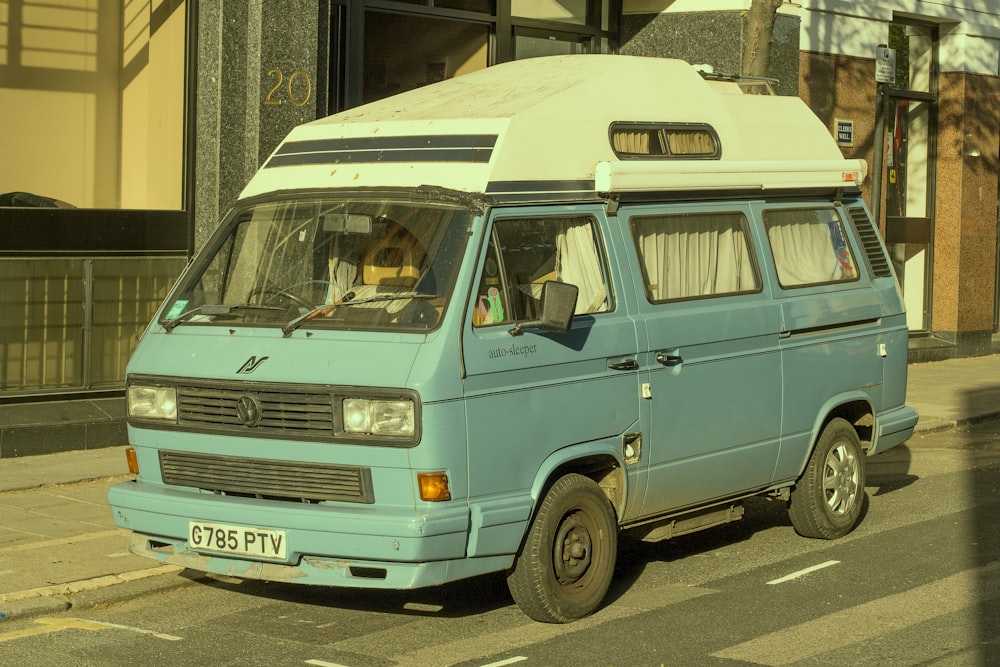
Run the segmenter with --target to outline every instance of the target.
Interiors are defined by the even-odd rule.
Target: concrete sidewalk
[[[118,446],[35,456],[0,459],[0,621],[62,611],[71,606],[84,607],[137,594],[137,588],[173,587],[188,581],[176,575],[182,569],[163,565],[127,553],[128,532],[115,527],[105,496],[109,486],[129,479],[123,447]],[[948,429],[967,422],[1000,415],[1000,355],[910,365],[907,402],[921,413],[917,433]]]
[[[106,499],[107,489],[113,484],[129,480],[124,446],[0,460],[0,621],[60,612],[72,606],[84,608],[137,593],[137,587],[175,587],[187,581],[179,577],[160,577],[156,575],[179,573],[182,568],[161,566],[153,561],[129,554],[127,550],[128,532],[115,527]]]

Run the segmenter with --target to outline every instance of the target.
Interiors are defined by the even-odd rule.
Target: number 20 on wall
[[[269,68],[266,73],[266,78],[274,84],[268,88],[265,98],[265,103],[271,105],[282,105],[286,99],[295,106],[303,106],[308,102],[311,96],[311,80],[308,73],[300,69],[296,69],[290,72],[287,77],[280,68]]]

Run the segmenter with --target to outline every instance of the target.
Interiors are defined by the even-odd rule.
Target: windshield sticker
[[[498,359],[510,357],[522,356],[527,357],[536,352],[537,345],[533,344],[525,345],[510,344],[512,345],[504,347],[499,347],[489,350],[489,359]]]
[[[504,313],[499,291],[496,287],[490,287],[488,290],[488,299],[490,311],[493,317],[493,322],[504,322]]]
[[[176,318],[183,312],[189,301],[182,299],[176,301],[171,308],[167,314],[164,319],[168,320],[172,320]]]
[[[480,295],[477,306],[473,313],[473,322],[474,326],[481,326],[493,323],[491,314],[485,302],[487,297],[484,295]]]

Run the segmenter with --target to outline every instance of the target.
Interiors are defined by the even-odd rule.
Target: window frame
[[[861,281],[862,265],[858,260],[858,254],[851,239],[849,222],[846,218],[841,207],[832,202],[827,202],[819,204],[798,203],[786,206],[774,205],[768,205],[761,208],[757,213],[760,217],[760,222],[763,233],[763,241],[770,255],[776,286],[783,291],[790,291],[830,285],[848,285]],[[844,248],[849,254],[854,270],[854,276],[846,279],[830,280],[791,284],[786,284],[782,279],[782,272],[771,240],[770,229],[767,219],[768,213],[777,212],[805,211],[816,212],[827,211],[831,213],[839,225],[840,231],[844,241]]]
[[[490,220],[484,236],[481,252],[481,259],[478,263],[473,285],[470,312],[473,327],[477,330],[484,330],[500,326],[508,326],[525,319],[524,313],[519,313],[519,316],[489,323],[475,323],[475,314],[480,302],[487,262],[493,259],[498,266],[497,270],[501,293],[507,295],[518,289],[517,284],[510,279],[508,258],[501,255],[498,228],[508,221],[527,221],[586,220],[593,235],[595,249],[598,255],[599,266],[605,292],[605,309],[587,312],[574,313],[574,321],[580,317],[591,317],[615,312],[617,305],[604,232],[598,216],[588,211],[573,212],[569,211],[554,212],[535,209],[524,211],[511,211],[496,215]]]
[[[760,262],[755,244],[749,212],[740,208],[712,209],[698,209],[692,210],[679,210],[667,209],[661,212],[644,211],[630,215],[628,234],[642,281],[642,291],[648,303],[652,305],[761,294],[764,288],[764,278],[761,271]],[[739,217],[746,248],[755,285],[755,289],[659,299],[654,299],[651,289],[651,282],[646,263],[638,242],[636,223],[653,218],[688,217],[702,216],[711,217],[725,216],[734,215]]]

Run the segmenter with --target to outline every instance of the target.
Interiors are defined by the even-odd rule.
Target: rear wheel
[[[545,496],[514,565],[507,578],[510,591],[521,610],[537,622],[566,623],[586,616],[596,610],[607,593],[615,566],[617,543],[617,525],[613,509],[600,487],[590,479],[578,474],[569,474],[559,479]]]
[[[864,456],[857,433],[850,423],[840,418],[835,418],[828,423],[822,432],[803,475],[792,492],[789,505],[789,515],[796,532],[806,537],[826,539],[836,539],[849,533],[859,521],[864,503],[865,468]]]

